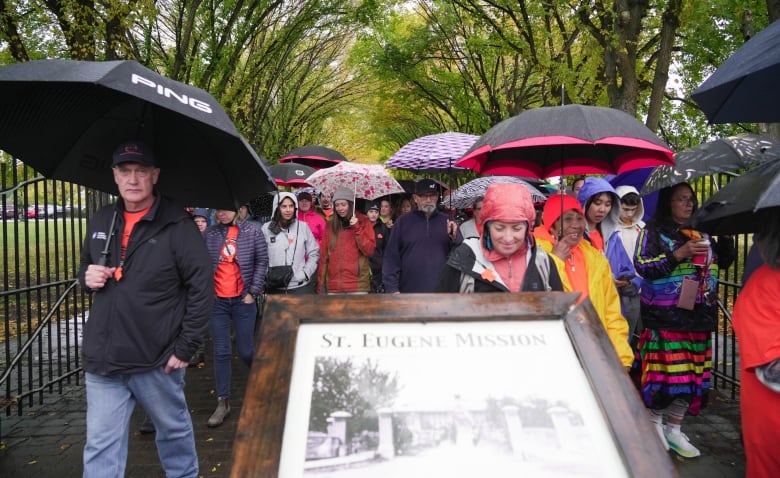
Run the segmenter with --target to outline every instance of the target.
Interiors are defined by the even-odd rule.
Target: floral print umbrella
[[[404,193],[404,190],[382,165],[371,165],[354,163],[343,161],[331,167],[318,170],[306,179],[306,183],[320,190],[324,194],[331,196],[340,186],[352,190],[356,198],[373,200],[386,195],[400,193]]]

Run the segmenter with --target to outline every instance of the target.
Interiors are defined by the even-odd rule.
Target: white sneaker
[[[665,428],[662,423],[658,422],[660,423],[653,422],[654,427],[663,446],[666,451],[670,450],[669,449],[669,445],[666,438],[664,430]]]
[[[669,446],[673,450],[681,456],[687,458],[692,458],[700,456],[700,451],[690,443],[688,437],[678,429],[672,430],[666,427],[665,432],[665,436]]]

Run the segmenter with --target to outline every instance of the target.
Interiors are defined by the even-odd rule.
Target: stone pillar
[[[392,411],[388,408],[383,408],[378,410],[377,409],[378,419],[379,443],[377,452],[382,458],[391,459],[395,457],[393,434]]]
[[[524,448],[524,434],[522,424],[519,413],[519,407],[512,405],[502,407],[507,428],[510,442],[514,455],[525,459]]]
[[[560,448],[564,451],[572,451],[577,449],[576,443],[576,439],[574,435],[575,430],[573,428],[568,410],[562,407],[552,407],[547,410],[547,412],[551,417],[553,425]]]
[[[341,443],[345,451],[347,448],[347,420],[352,417],[351,414],[345,411],[336,411],[331,414],[328,419],[328,436],[339,438]]]

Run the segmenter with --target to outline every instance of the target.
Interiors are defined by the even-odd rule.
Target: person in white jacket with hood
[[[618,220],[614,222],[614,231],[620,238],[629,258],[633,261],[636,253],[637,240],[641,231],[645,227],[645,223],[642,219],[645,213],[643,201],[636,188],[629,185],[615,187],[615,191],[620,199]],[[640,311],[639,289],[637,288],[637,294],[621,294],[621,304],[623,312],[630,324],[630,338],[634,344],[634,336],[640,334],[643,328]]]
[[[304,222],[297,219],[297,213],[298,205],[296,196],[289,192],[278,192],[274,197],[271,220],[262,226],[262,231],[266,239],[269,259],[269,268],[288,265],[292,265],[292,276],[286,287],[270,289],[267,282],[266,293],[273,294],[313,294],[316,290],[317,267],[320,254],[319,246],[309,226]]]

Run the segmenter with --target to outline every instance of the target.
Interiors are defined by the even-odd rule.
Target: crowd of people
[[[207,424],[218,427],[230,414],[232,347],[248,367],[254,354],[254,339],[263,294],[344,294],[449,292],[453,293],[574,291],[592,304],[626,373],[634,380],[663,445],[688,459],[701,454],[680,428],[686,414],[697,414],[706,405],[711,380],[712,334],[717,325],[717,275],[736,258],[732,237],[715,237],[682,227],[697,208],[697,196],[690,184],[682,183],[661,190],[654,216],[645,224],[642,198],[634,187],[612,187],[606,180],[592,176],[576,181],[577,190],[550,194],[540,212],[523,184],[495,183],[473,201],[472,220],[460,225],[441,205],[441,184],[431,179],[417,180],[412,195],[359,202],[351,190],[340,188],[331,196],[307,191],[274,193],[270,219],[256,223],[246,205],[233,210],[190,209],[189,215],[156,193],[154,186],[160,173],[152,153],[142,143],[120,145],[112,160],[121,199],[96,214],[82,252],[80,278],[83,286],[96,293],[85,332],[84,350],[88,403],[88,436],[84,456],[85,476],[100,476],[106,468],[123,469],[130,412],[137,401],[145,409],[156,433],[161,462],[170,475],[187,476],[197,467],[191,425],[183,393],[183,370],[200,354],[207,329],[212,339],[217,405]],[[757,389],[780,375],[775,342],[766,344],[776,350],[771,361],[764,355],[751,356],[742,366],[760,366],[756,378],[745,385]],[[771,270],[759,269],[763,285],[776,279],[778,230],[768,230]],[[739,333],[750,334],[755,343],[767,342],[759,330],[735,321]],[[107,237],[115,246],[107,259],[100,256]],[[755,313],[748,304],[734,314]],[[772,296],[756,286],[750,294]],[[761,416],[749,418],[759,427]],[[749,436],[759,441],[759,431]]]

